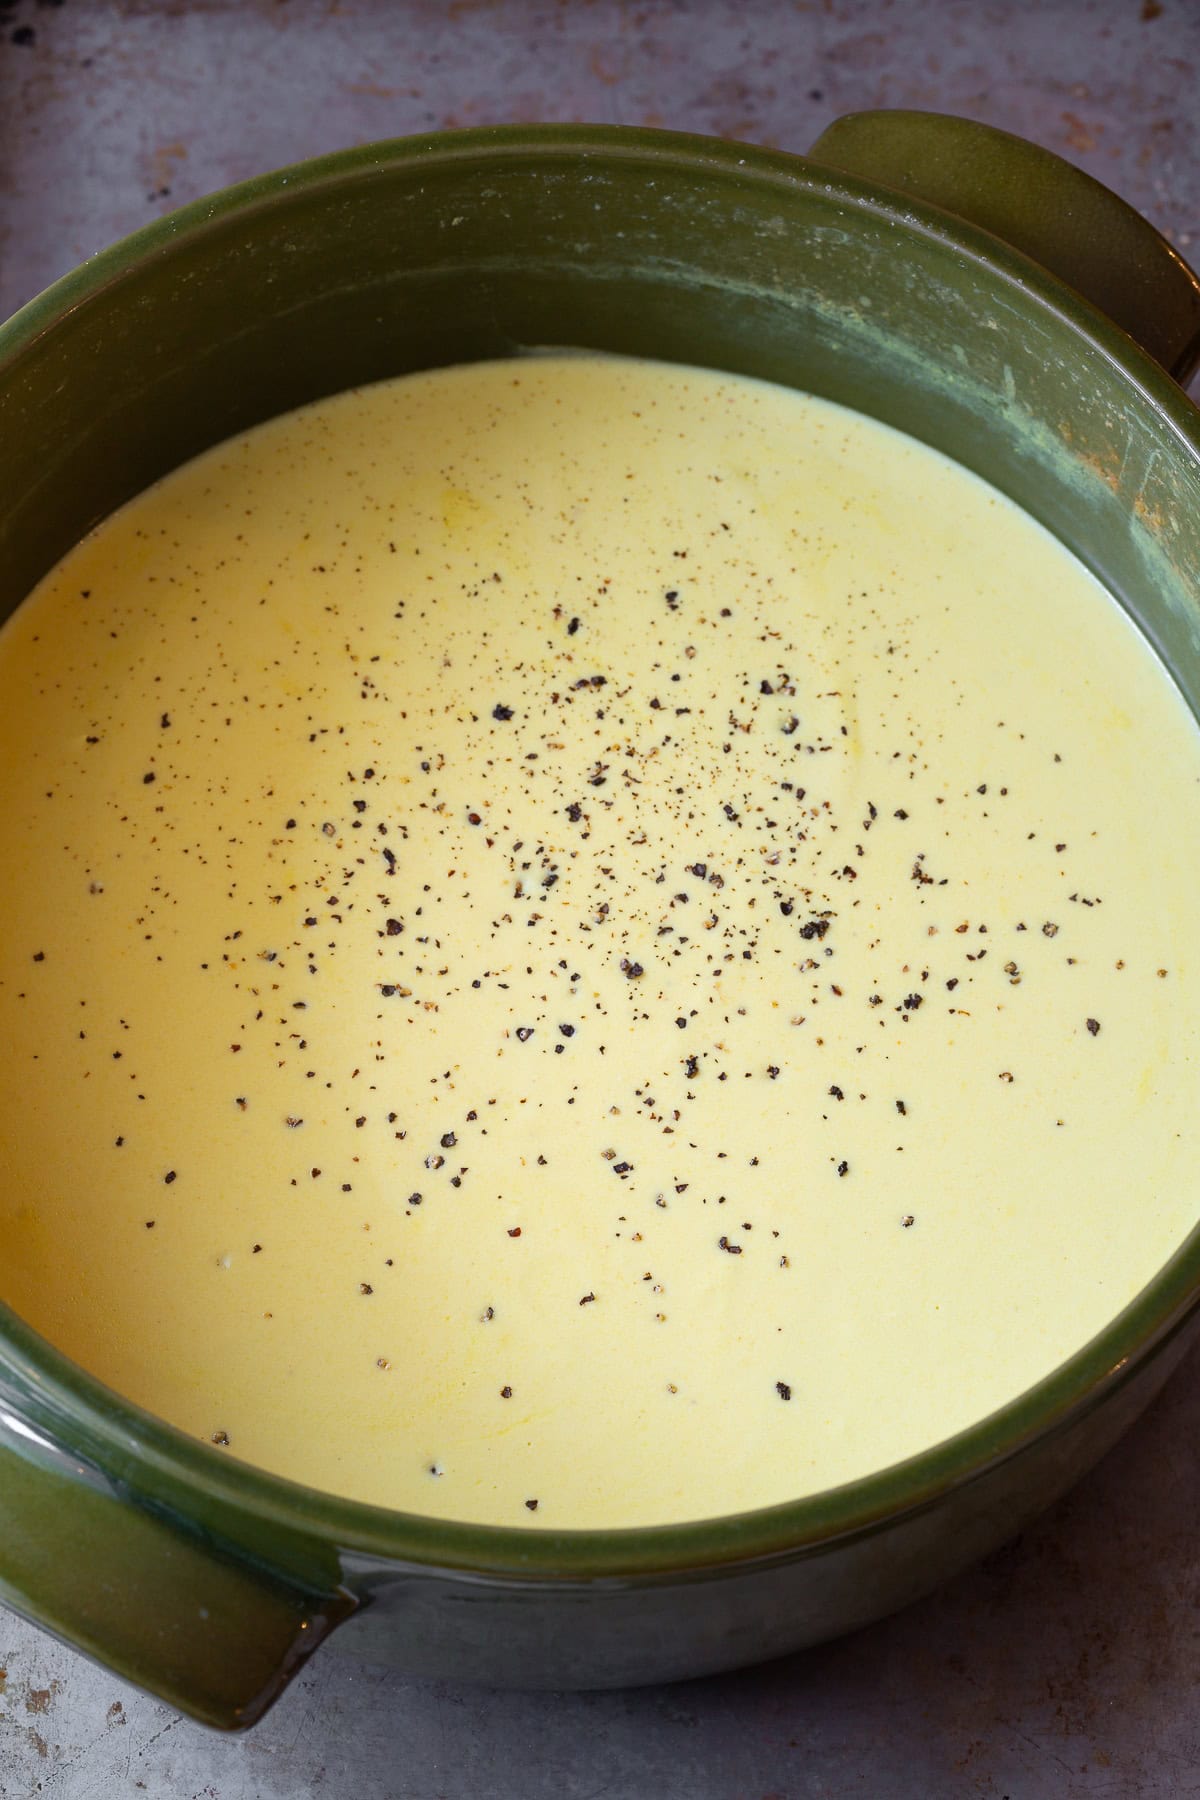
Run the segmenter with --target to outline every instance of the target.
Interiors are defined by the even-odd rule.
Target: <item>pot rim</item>
[[[78,1431],[104,1473],[108,1454],[130,1489],[152,1491],[157,1478],[189,1493],[199,1515],[219,1508],[360,1556],[489,1579],[559,1585],[663,1576],[781,1560],[875,1531],[921,1511],[1100,1405],[1181,1330],[1200,1302],[1200,1223],[1143,1289],[1092,1339],[1035,1384],[983,1419],[908,1458],[831,1489],[756,1510],[665,1525],[579,1530],[494,1526],[390,1510],[303,1486],[213,1450],[118,1395],[67,1357],[0,1302],[0,1377],[13,1376],[56,1432]],[[0,328],[0,368],[27,353],[63,319],[143,266],[236,217],[287,206],[292,197],[452,161],[641,161],[665,175],[682,170],[775,190],[824,195],[833,209],[870,215],[956,253],[1065,326],[1120,373],[1138,401],[1167,419],[1183,453],[1200,462],[1200,411],[1137,343],[1081,295],[990,233],[879,185],[853,178],[791,153],[690,134],[623,126],[542,124],[489,127],[387,140],[332,153],[241,182],[172,212],[96,254],[29,302]]]

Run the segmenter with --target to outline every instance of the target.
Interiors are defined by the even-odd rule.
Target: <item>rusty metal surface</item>
[[[248,1739],[217,1740],[0,1611],[0,1798],[57,1800],[304,1800],[551,1799],[807,1800],[817,1796],[1052,1799],[1200,1794],[1200,1365],[1191,1361],[1141,1426],[1073,1496],[1011,1548],[900,1617],[838,1644],[741,1675],[631,1694],[521,1696],[414,1682],[330,1646]],[[0,316],[100,246],[171,207],[246,175],[349,143],[455,125],[547,117],[652,124],[730,135],[801,150],[840,112],[884,104],[964,112],[1043,142],[1115,187],[1195,260],[1200,253],[1200,0],[746,0],[160,0],[0,0]]]

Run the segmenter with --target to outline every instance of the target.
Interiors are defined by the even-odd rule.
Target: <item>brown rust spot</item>
[[[1078,460],[1110,488],[1115,494],[1119,489],[1119,468],[1116,463],[1115,455],[1106,458],[1095,452],[1078,452]]]

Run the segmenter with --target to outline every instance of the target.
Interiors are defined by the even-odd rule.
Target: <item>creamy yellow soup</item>
[[[1126,617],[1060,546],[995,492],[927,449],[830,404],[742,379],[633,361],[555,357],[434,372],[323,401],[205,454],[129,505],[68,555],[0,634],[0,761],[5,852],[0,877],[0,1296],[119,1392],[229,1455],[346,1496],[461,1519],[566,1527],[675,1521],[779,1502],[883,1467],[986,1415],[1078,1348],[1150,1279],[1196,1220],[1200,758],[1193,720]]]

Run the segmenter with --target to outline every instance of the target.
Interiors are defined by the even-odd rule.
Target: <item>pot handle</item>
[[[1024,139],[969,119],[921,111],[882,110],[849,114],[835,121],[814,144],[809,155],[820,164],[901,192],[981,227],[1031,258],[1082,294],[1147,350],[1177,382],[1185,384],[1200,362],[1200,280],[1169,242],[1142,215],[1099,182],[1060,157]]]
[[[63,1441],[41,1404],[27,1402],[0,1374],[0,1601],[194,1719],[222,1730],[242,1730],[259,1718],[330,1630],[353,1609],[354,1600],[335,1585],[296,1577],[189,1519],[182,1495],[174,1505],[140,1495]]]

